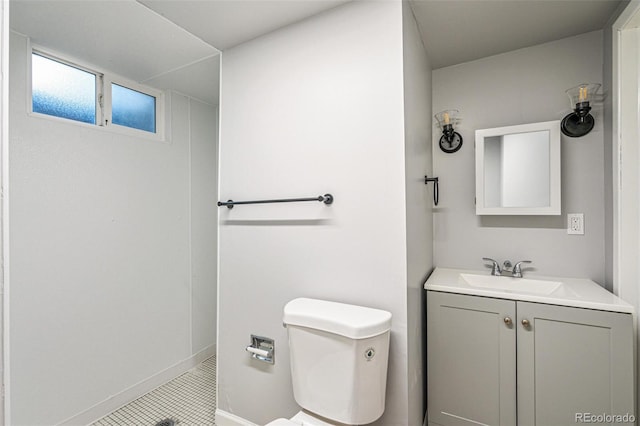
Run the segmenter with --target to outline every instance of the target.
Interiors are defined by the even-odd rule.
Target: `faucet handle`
[[[518,278],[522,278],[523,274],[522,276],[521,264],[523,263],[527,263],[529,264],[533,262],[529,260],[522,260],[524,261],[520,261],[515,264],[512,271],[512,276]]]
[[[485,261],[491,262],[493,263],[492,268],[491,275],[498,276],[500,276],[502,272],[498,263],[496,260],[489,258],[482,257],[484,258],[481,258]]]

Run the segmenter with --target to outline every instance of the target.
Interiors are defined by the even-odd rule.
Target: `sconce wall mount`
[[[564,117],[561,123],[561,130],[564,135],[571,137],[580,137],[586,135],[593,129],[595,122],[594,117],[590,114],[591,108],[590,103],[594,98],[595,94],[599,88],[601,84],[588,84],[584,83],[569,89],[566,92],[569,97],[573,112]]]
[[[463,139],[461,135],[454,130],[454,126],[459,122],[458,111],[456,110],[447,110],[437,113],[434,117],[436,118],[439,127],[443,133],[439,141],[439,145],[442,151],[446,153],[455,153],[462,147]]]

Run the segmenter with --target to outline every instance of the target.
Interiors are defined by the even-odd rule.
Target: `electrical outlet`
[[[584,214],[580,213],[576,213],[572,214],[568,214],[567,217],[568,221],[567,232],[569,234],[580,235],[584,235]]]

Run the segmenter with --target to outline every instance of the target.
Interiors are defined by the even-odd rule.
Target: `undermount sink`
[[[505,291],[524,292],[532,294],[549,295],[558,289],[563,283],[556,281],[539,280],[523,278],[517,278],[501,276],[466,274],[463,273],[459,275],[468,285],[479,288]]]

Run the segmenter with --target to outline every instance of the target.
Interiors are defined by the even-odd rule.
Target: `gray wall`
[[[409,424],[421,425],[425,407],[424,378],[425,374],[424,361],[425,327],[423,301],[423,285],[427,275],[433,268],[433,216],[432,212],[433,200],[433,184],[424,185],[424,174],[432,175],[431,122],[424,117],[431,117],[431,69],[412,11],[407,2],[403,2],[404,115],[405,149],[407,252],[407,300],[408,382]]]
[[[10,383],[11,425],[56,424],[109,400],[116,395],[190,357],[198,350],[215,345],[215,267],[216,209],[211,205],[216,196],[216,109],[173,93],[165,97],[169,120],[166,142],[125,135],[96,127],[30,114],[27,75],[28,46],[26,37],[11,34],[10,139],[9,146],[10,288]]]
[[[605,167],[602,105],[596,105],[592,112],[596,121],[594,131],[581,138],[562,138],[562,215],[554,217],[476,216],[474,202],[475,193],[474,132],[478,129],[560,119],[571,111],[564,90],[583,82],[602,83],[603,64],[602,31],[597,31],[433,71],[433,112],[449,109],[459,109],[463,120],[458,129],[464,138],[463,148],[455,154],[445,154],[438,147],[439,130],[434,131],[434,172],[440,179],[440,203],[434,213],[434,264],[441,267],[483,268],[482,257],[516,260],[529,259],[533,261],[533,272],[544,275],[589,277],[604,286],[605,280]],[[585,213],[585,235],[566,235],[566,213]]]
[[[218,231],[217,220],[218,215],[217,196],[218,151],[218,108],[191,99],[189,103],[190,138],[190,232],[191,266],[191,352],[196,353],[215,343],[217,330],[217,235]],[[217,85],[217,80],[210,83]]]
[[[614,194],[617,190],[614,177],[618,172],[617,162],[618,158],[614,144],[613,100],[615,96],[613,82],[613,63],[614,59],[613,48],[613,30],[612,26],[628,5],[630,1],[624,0],[618,7],[603,30],[603,92],[607,95],[604,100],[603,126],[604,132],[604,150],[605,180],[604,184],[605,192],[605,278],[607,290],[613,291],[614,273]]]
[[[613,243],[614,222],[613,215],[613,202],[614,185],[613,172],[618,169],[613,164],[613,138],[612,73],[613,56],[612,47],[613,42],[611,25],[610,25],[603,30],[603,93],[609,95],[604,99],[603,114],[603,133],[604,141],[603,145],[604,175],[605,236],[605,285],[608,290],[613,291],[613,254],[614,250]]]
[[[286,331],[282,326],[282,309],[287,302],[297,297],[312,297],[386,309],[393,314],[386,411],[378,425],[421,424],[421,409],[414,407],[409,415],[408,390],[419,388],[418,348],[408,348],[407,337],[415,338],[414,330],[408,331],[407,296],[413,294],[428,265],[428,219],[406,211],[407,195],[419,189],[427,199],[427,189],[418,183],[428,164],[428,128],[411,129],[406,148],[418,153],[417,165],[405,165],[404,82],[411,83],[426,98],[413,101],[428,113],[428,85],[416,71],[425,67],[424,57],[417,58],[405,75],[403,71],[403,24],[401,2],[352,2],[223,52],[222,65],[220,175],[220,199],[252,199],[308,196],[331,192],[336,200],[330,207],[315,203],[242,206],[220,212],[218,387],[218,408],[262,425],[278,417],[290,417],[300,409],[293,400]],[[276,339],[276,362],[272,367],[251,359],[244,349],[252,333]],[[424,240],[407,243],[407,231],[424,232]],[[407,252],[411,253],[422,267],[407,266]],[[411,184],[405,182],[405,167],[411,167]],[[415,30],[410,28],[412,44],[417,42]],[[426,208],[426,199],[415,210]],[[408,273],[413,276],[408,289]],[[411,318],[412,327],[419,318]]]

